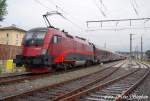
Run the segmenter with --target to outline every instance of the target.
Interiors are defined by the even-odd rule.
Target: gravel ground
[[[133,100],[136,101],[150,101],[150,73],[145,80],[143,80],[145,81],[141,83],[139,87],[136,87],[138,88],[134,91],[133,95],[134,95],[136,99]]]
[[[94,92],[90,94],[85,97],[82,98],[83,101],[87,101],[87,99],[92,99],[94,98],[99,100],[100,101],[106,100],[107,101],[114,101],[115,97],[117,97],[117,95],[121,94],[123,91],[128,89],[132,85],[142,76],[143,76],[146,71],[146,69],[140,69],[140,71],[138,71],[135,73],[123,79],[122,79],[119,81],[115,83],[113,83],[113,84],[103,88],[102,90],[97,91],[97,93],[94,93]],[[102,96],[112,96],[112,98],[108,100],[106,98],[102,98]],[[91,95],[93,95],[93,94],[97,96],[99,96],[99,98]],[[86,100],[83,100],[84,99]]]
[[[117,71],[117,73],[116,72],[113,75],[107,78],[106,80],[103,81],[101,81],[101,83],[107,82],[108,80],[114,79],[114,78],[124,74],[127,73],[127,71],[130,72],[135,69],[135,67],[137,68],[137,66],[134,67],[134,68],[125,69],[127,68],[126,66],[128,66],[128,64],[125,64],[124,66]],[[42,98],[42,93],[39,92],[39,94],[36,95],[40,95],[40,98],[38,98],[34,96],[34,97],[32,96],[27,97],[27,98],[25,97],[24,99],[27,99],[22,101],[26,101],[30,99],[31,100],[32,99],[32,101],[38,101],[42,99],[45,101],[44,98]],[[120,66],[118,65],[114,67]],[[44,94],[44,97],[46,94]],[[104,74],[104,73],[103,74]],[[99,83],[98,83],[99,84]],[[41,95],[40,94],[41,94]],[[23,98],[22,98],[23,99]],[[20,101],[20,100],[19,101]]]
[[[103,68],[105,68],[110,65],[112,64],[111,62],[111,64],[107,64],[101,67],[102,66],[94,66],[87,68],[78,70],[71,72],[66,73],[57,75],[53,75],[49,77],[46,77],[33,80],[25,80],[25,81],[9,85],[0,85],[0,99],[7,96],[13,95],[17,93],[21,93],[27,91],[29,91],[33,89],[39,88],[41,87],[50,85],[61,82],[68,80],[72,80],[71,79],[80,77],[88,74],[93,73]]]
[[[81,79],[75,80],[67,83],[63,85],[58,86],[53,88],[48,89],[33,93],[33,96],[29,95],[30,96],[25,96],[18,99],[13,99],[16,101],[39,101],[41,100],[46,101],[50,101],[48,100],[53,99],[63,94],[67,93],[83,86],[86,85],[95,79],[96,79],[100,78],[99,79],[109,74],[113,71],[116,70],[116,67],[111,67],[111,71],[110,69],[107,69],[103,71],[98,73],[94,73],[94,74]]]
[[[20,75],[24,74],[28,74],[30,72],[21,72],[23,73],[19,72],[17,73],[5,73],[0,75],[0,79],[2,77],[7,77]]]
[[[119,76],[123,75],[136,69],[137,68],[139,67],[137,66],[133,66],[132,68],[128,66],[128,63],[127,63],[123,65],[120,69],[110,76],[108,77],[104,80],[99,83],[104,83],[108,81],[118,77]]]

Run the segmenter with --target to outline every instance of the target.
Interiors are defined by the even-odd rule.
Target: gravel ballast
[[[0,85],[0,99],[7,96],[11,96],[12,95],[21,93],[35,89],[40,88],[44,86],[52,85],[58,83],[68,80],[70,80],[76,78],[81,77],[85,75],[93,73],[109,66],[113,64],[111,63],[109,64],[107,64],[103,66],[99,66],[99,65],[86,68],[74,71],[61,74],[57,75],[53,75],[49,77],[47,77],[31,80],[25,80],[21,82],[7,85]]]

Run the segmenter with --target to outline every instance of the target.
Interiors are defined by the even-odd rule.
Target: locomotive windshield
[[[34,32],[27,32],[24,39],[23,44],[26,46],[39,46],[43,44],[43,42],[46,32],[44,31],[38,31]]]

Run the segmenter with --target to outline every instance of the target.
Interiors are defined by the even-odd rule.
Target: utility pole
[[[135,49],[135,57],[138,61],[138,46],[136,46]]]
[[[141,60],[143,60],[143,40],[141,35]]]
[[[105,40],[104,46],[105,50],[107,46],[106,47],[106,42]]]
[[[132,36],[135,34],[130,34],[130,61],[132,65]]]
[[[137,48],[137,61],[139,58],[139,54],[138,45]]]

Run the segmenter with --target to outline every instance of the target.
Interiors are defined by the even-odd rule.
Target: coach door
[[[94,44],[91,46],[93,46],[94,58],[95,61],[97,59],[96,52],[96,48]]]

